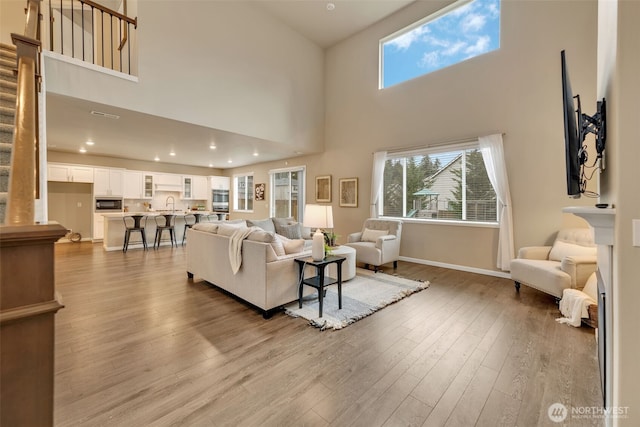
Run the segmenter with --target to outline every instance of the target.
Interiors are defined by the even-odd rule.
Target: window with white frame
[[[423,149],[404,153],[389,154],[385,163],[383,182],[381,212],[383,216],[436,220],[446,220],[497,223],[497,197],[488,177],[481,153],[477,142],[438,150]]]
[[[234,211],[253,211],[253,172],[234,176]]]
[[[458,0],[445,8],[403,29],[382,39],[380,43],[380,73],[379,89],[385,88],[458,63],[500,48],[500,0]]]
[[[269,171],[270,177],[270,186],[272,190],[270,193],[270,213],[272,217],[285,218],[292,217],[297,221],[302,221],[305,202],[305,167],[295,167],[293,168],[281,169]]]

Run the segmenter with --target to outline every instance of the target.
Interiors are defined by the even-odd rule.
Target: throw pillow
[[[278,235],[275,235],[271,243],[271,245],[273,249],[277,256],[282,256],[286,255],[285,248],[284,250],[283,242]]]
[[[596,246],[592,247],[583,246],[563,241],[556,240],[554,243],[549,255],[549,260],[556,261],[560,261],[568,256],[597,255],[597,250]]]
[[[246,228],[244,224],[242,223],[239,223],[235,224],[220,224],[218,227],[218,234],[221,235],[226,236],[230,236],[236,231],[239,229]]]
[[[283,245],[285,253],[288,254],[293,254],[302,252],[304,249],[304,245],[305,241],[302,239],[293,239],[291,240],[283,241]]]
[[[273,221],[269,218],[261,220],[246,220],[247,226],[256,226],[266,231],[270,232],[275,233],[276,231]]]
[[[388,230],[373,230],[365,228],[363,233],[362,234],[361,240],[367,242],[376,242],[377,238],[383,236],[388,235]]]
[[[290,239],[301,239],[302,237],[301,232],[301,228],[299,223],[296,223],[288,225],[281,225],[276,233]]]

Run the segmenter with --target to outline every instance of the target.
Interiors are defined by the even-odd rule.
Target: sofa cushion
[[[277,234],[288,238],[289,239],[302,239],[301,231],[301,227],[299,223],[293,223],[295,224],[283,225],[279,226]]]
[[[219,224],[218,229],[218,234],[225,236],[231,236],[236,230],[247,228],[244,222],[243,223]]]
[[[276,234],[273,239],[271,243],[271,245],[274,251],[277,256],[282,256],[286,254],[283,243],[283,241],[280,236]]]
[[[291,239],[289,240],[283,241],[283,245],[285,253],[286,254],[292,254],[299,253],[303,252],[305,243],[304,239]]]
[[[217,223],[195,223],[192,228],[195,230],[198,230],[211,233],[217,233],[218,228],[219,224]]]
[[[247,240],[255,241],[265,243],[270,243],[273,241],[274,237],[274,233],[269,232],[261,229],[257,229],[253,231],[252,231],[247,238]]]
[[[269,232],[275,233],[276,231],[274,224],[271,218],[266,218],[268,219],[256,220],[246,220],[246,221],[247,226],[255,226]]]
[[[568,256],[597,255],[597,247],[582,246],[577,244],[569,243],[564,241],[556,240],[554,243],[549,255],[549,260],[556,261],[561,261]]]
[[[366,228],[365,228],[362,234],[362,241],[369,242],[376,242],[377,238],[383,236],[388,235],[388,230],[373,230]]]

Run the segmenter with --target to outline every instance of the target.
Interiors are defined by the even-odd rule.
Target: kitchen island
[[[103,248],[108,251],[122,250],[124,241],[125,231],[125,226],[123,218],[134,215],[142,215],[143,219],[141,221],[144,226],[148,247],[153,249],[153,245],[156,231],[156,224],[155,217],[167,214],[175,214],[174,233],[177,244],[181,244],[185,226],[185,216],[190,215],[199,215],[201,221],[208,221],[208,215],[214,215],[214,212],[202,211],[148,211],[146,212],[130,212],[104,213],[104,227]],[[127,250],[143,248],[143,245],[140,233],[133,233]],[[171,245],[169,238],[169,233],[165,231],[162,235],[162,240],[159,245]]]

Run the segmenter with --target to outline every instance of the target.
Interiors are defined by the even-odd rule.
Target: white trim
[[[286,172],[299,171],[305,171],[306,173],[306,165],[300,165],[302,166],[298,166],[283,168],[273,169],[268,171],[268,175],[272,175],[276,173]]]
[[[254,176],[254,172],[245,172],[241,173],[237,173],[232,175],[232,176],[234,179],[241,176]]]
[[[396,220],[400,220],[404,223],[420,224],[437,225],[460,226],[474,227],[479,228],[499,228],[499,223],[495,222],[482,222],[474,221],[452,220],[421,218],[409,218],[401,217],[381,216],[380,218],[392,219]]]
[[[138,76],[135,76],[107,68],[91,63],[54,52],[46,50],[43,51],[44,56],[56,60],[74,65],[94,71],[109,75],[134,82],[139,82]]]
[[[459,265],[427,260],[408,257],[400,256],[399,260],[410,262],[418,264],[426,265],[473,273],[497,277],[508,279],[511,279],[510,273],[506,272],[497,271],[484,269],[473,267]]]

